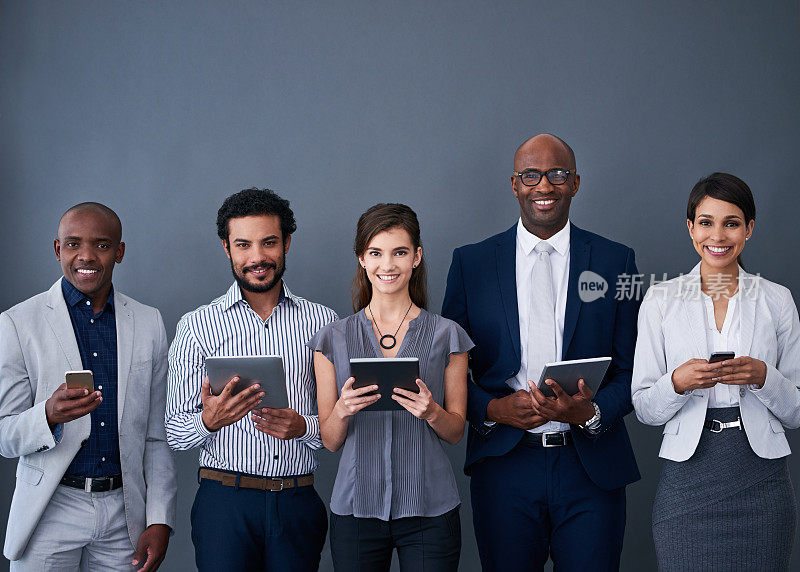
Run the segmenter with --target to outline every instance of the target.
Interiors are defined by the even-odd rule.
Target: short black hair
[[[236,193],[225,199],[217,214],[217,232],[220,239],[227,242],[229,237],[229,220],[233,218],[240,218],[248,216],[273,215],[279,216],[283,240],[296,231],[296,222],[288,200],[283,199],[272,190],[253,187]]]

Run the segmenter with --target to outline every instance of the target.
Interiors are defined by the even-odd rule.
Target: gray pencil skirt
[[[788,571],[797,517],[797,507],[786,458],[764,460],[752,451],[744,431],[730,428],[716,434],[704,428],[696,452],[684,463],[665,460],[653,508],[653,533],[659,570],[663,572],[684,571],[718,571],[723,572]],[[739,414],[738,407],[709,409],[706,418],[724,422],[735,421]]]

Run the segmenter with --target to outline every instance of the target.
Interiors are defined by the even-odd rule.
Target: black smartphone
[[[725,360],[734,359],[736,353],[732,352],[715,352],[711,354],[709,359],[709,363],[713,363],[725,361]]]

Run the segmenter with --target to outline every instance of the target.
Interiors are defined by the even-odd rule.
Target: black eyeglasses
[[[554,168],[544,172],[534,169],[527,169],[520,172],[514,171],[514,175],[519,177],[524,186],[537,186],[543,177],[541,176],[546,176],[549,182],[554,185],[563,185],[568,179],[572,171],[558,168]]]

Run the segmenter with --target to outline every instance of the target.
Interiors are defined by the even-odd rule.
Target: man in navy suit
[[[570,224],[569,206],[580,185],[573,151],[564,141],[550,134],[540,134],[523,143],[515,153],[512,189],[520,205],[520,220],[507,231],[453,251],[442,314],[463,326],[477,346],[470,353],[471,375],[467,416],[470,424],[465,471],[471,478],[471,493],[475,533],[484,570],[541,570],[550,555],[558,571],[618,570],[625,526],[625,486],[640,478],[623,419],[632,409],[630,388],[639,301],[628,295],[615,296],[616,283],[638,273],[632,249]],[[568,396],[553,379],[547,381],[557,397],[546,397],[535,385],[545,362],[611,356],[613,361],[595,396],[582,382],[578,394]],[[581,287],[592,281],[601,292],[603,279],[607,287],[603,295],[581,296]]]

